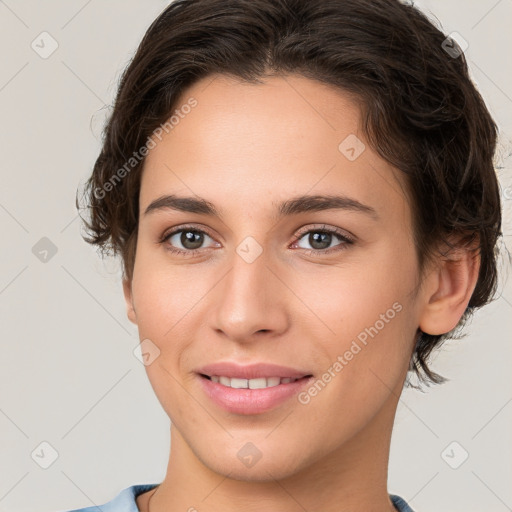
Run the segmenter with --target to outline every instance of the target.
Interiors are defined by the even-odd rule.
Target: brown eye
[[[160,241],[168,251],[180,254],[192,255],[199,251],[205,242],[205,238],[213,240],[207,233],[202,230],[194,228],[181,227],[180,229],[176,229],[165,235]]]
[[[306,250],[307,253],[316,254],[330,254],[331,252],[343,250],[349,245],[353,244],[354,240],[334,229],[324,227],[320,229],[311,229],[302,233],[297,239],[294,245]],[[310,245],[311,249],[300,244],[303,239],[305,243]],[[341,242],[333,244],[337,238]]]
[[[189,230],[184,230],[176,234],[182,233],[179,237],[179,241],[185,249],[193,250],[198,248],[202,245],[204,237],[203,233],[195,231]]]
[[[320,250],[329,248],[333,238],[333,234],[325,232],[310,232],[308,235],[308,243],[316,250]]]

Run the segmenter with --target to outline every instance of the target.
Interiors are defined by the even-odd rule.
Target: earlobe
[[[427,291],[419,326],[422,331],[428,334],[439,335],[447,333],[455,328],[466,309],[476,285],[480,266],[480,255],[467,248],[459,248],[454,250],[448,259],[443,259],[438,266],[427,278],[429,282],[425,289]]]
[[[130,321],[136,325],[137,325],[137,321],[136,314],[133,304],[133,296],[131,286],[132,282],[126,279],[123,279],[123,291],[125,299],[127,311],[127,316]]]

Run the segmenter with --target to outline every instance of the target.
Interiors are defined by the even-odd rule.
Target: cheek
[[[296,272],[292,288],[315,315],[308,314],[309,332],[325,333],[317,339],[317,350],[321,349],[325,356],[325,380],[337,381],[331,388],[342,395],[346,389],[351,391],[344,399],[350,402],[357,396],[369,396],[376,386],[385,389],[385,383],[393,387],[407,369],[414,342],[416,312],[411,292],[414,287],[416,276],[415,260],[412,255],[399,259],[395,251],[390,248],[386,250],[379,250],[379,258],[371,258],[350,266],[338,267],[335,274],[332,267],[307,279],[304,273]],[[329,373],[338,377],[330,379]]]
[[[155,350],[159,355],[151,365],[146,366],[147,373],[154,388],[170,386],[164,393],[170,393],[174,381],[169,374],[178,375],[180,361],[187,342],[187,337],[182,335],[184,330],[191,327],[187,325],[188,316],[197,302],[197,291],[194,291],[194,280],[181,278],[174,272],[165,271],[157,266],[147,263],[141,258],[136,264],[132,286],[135,309],[140,340],[149,340],[156,346]],[[155,389],[158,395],[163,395],[163,391]]]
[[[149,264],[140,259],[136,266],[132,286],[140,341],[150,340],[154,359],[145,369],[150,383],[157,398],[174,425],[179,426],[183,418],[191,413],[186,411],[186,400],[183,393],[183,376],[179,370],[189,342],[189,337],[183,335],[186,330],[190,331],[190,327],[187,323],[189,314],[197,300],[192,288],[193,284],[190,279],[179,279],[176,273],[164,272],[157,267]]]
[[[352,294],[348,281],[338,285],[336,290],[331,289],[331,297],[338,297],[325,305],[319,314],[334,333],[316,339],[316,350],[324,353],[323,366],[312,385],[300,398],[302,404],[311,404],[311,410],[333,412],[322,417],[330,432],[338,432],[350,435],[363,425],[367,424],[392,396],[399,396],[409,363],[415,330],[410,318],[413,313],[410,303],[406,303],[399,289],[387,289],[383,291],[362,281]]]
[[[310,322],[316,321],[320,328],[325,327],[325,333],[330,335],[326,338],[332,341],[334,347],[358,336],[376,324],[377,330],[383,334],[394,332],[394,336],[402,330],[401,321],[409,315],[404,311],[411,308],[416,276],[415,260],[411,257],[400,258],[391,248],[376,247],[371,253],[357,260],[351,259],[334,266],[319,267],[313,272],[305,269],[297,268],[285,278],[290,284],[295,294],[308,306]]]
[[[132,287],[139,331],[149,337],[150,334],[157,339],[163,340],[173,336],[173,331],[180,328],[180,323],[193,308],[200,298],[202,292],[202,278],[185,265],[178,266],[174,268],[153,257],[149,254],[146,256],[142,249],[136,262]]]

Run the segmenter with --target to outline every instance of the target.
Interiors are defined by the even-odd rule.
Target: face
[[[412,236],[411,213],[400,174],[370,149],[360,129],[360,109],[345,93],[299,76],[267,78],[263,84],[248,85],[218,74],[196,83],[183,94],[177,108],[193,98],[197,103],[158,139],[145,160],[140,193],[140,217],[133,281],[125,284],[129,318],[138,325],[141,340],[146,340],[152,362],[145,367],[157,397],[192,454],[209,469],[241,479],[281,478],[298,472],[320,460],[342,452],[383,413],[394,407],[406,374],[419,321],[422,295],[417,293],[419,272]],[[276,383],[265,376],[286,378],[268,389],[233,389],[225,386],[252,386],[242,378],[254,376],[253,387]],[[212,212],[189,201],[172,201],[164,196],[206,201]],[[225,362],[248,368],[209,368],[205,366]],[[215,382],[215,376],[235,376],[243,380]],[[259,363],[278,365],[286,369],[256,368]],[[342,198],[328,205],[324,196]],[[290,374],[301,379],[287,383]]]

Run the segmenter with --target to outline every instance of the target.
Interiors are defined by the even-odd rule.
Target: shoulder
[[[414,512],[407,503],[404,499],[397,495],[392,495],[391,493],[390,498],[397,511],[402,512]]]
[[[159,484],[136,484],[126,488],[120,492],[110,501],[100,505],[92,505],[84,508],[62,511],[60,512],[98,512],[98,508],[100,508],[102,512],[139,512],[136,502],[136,497],[139,495],[152,489]]]

